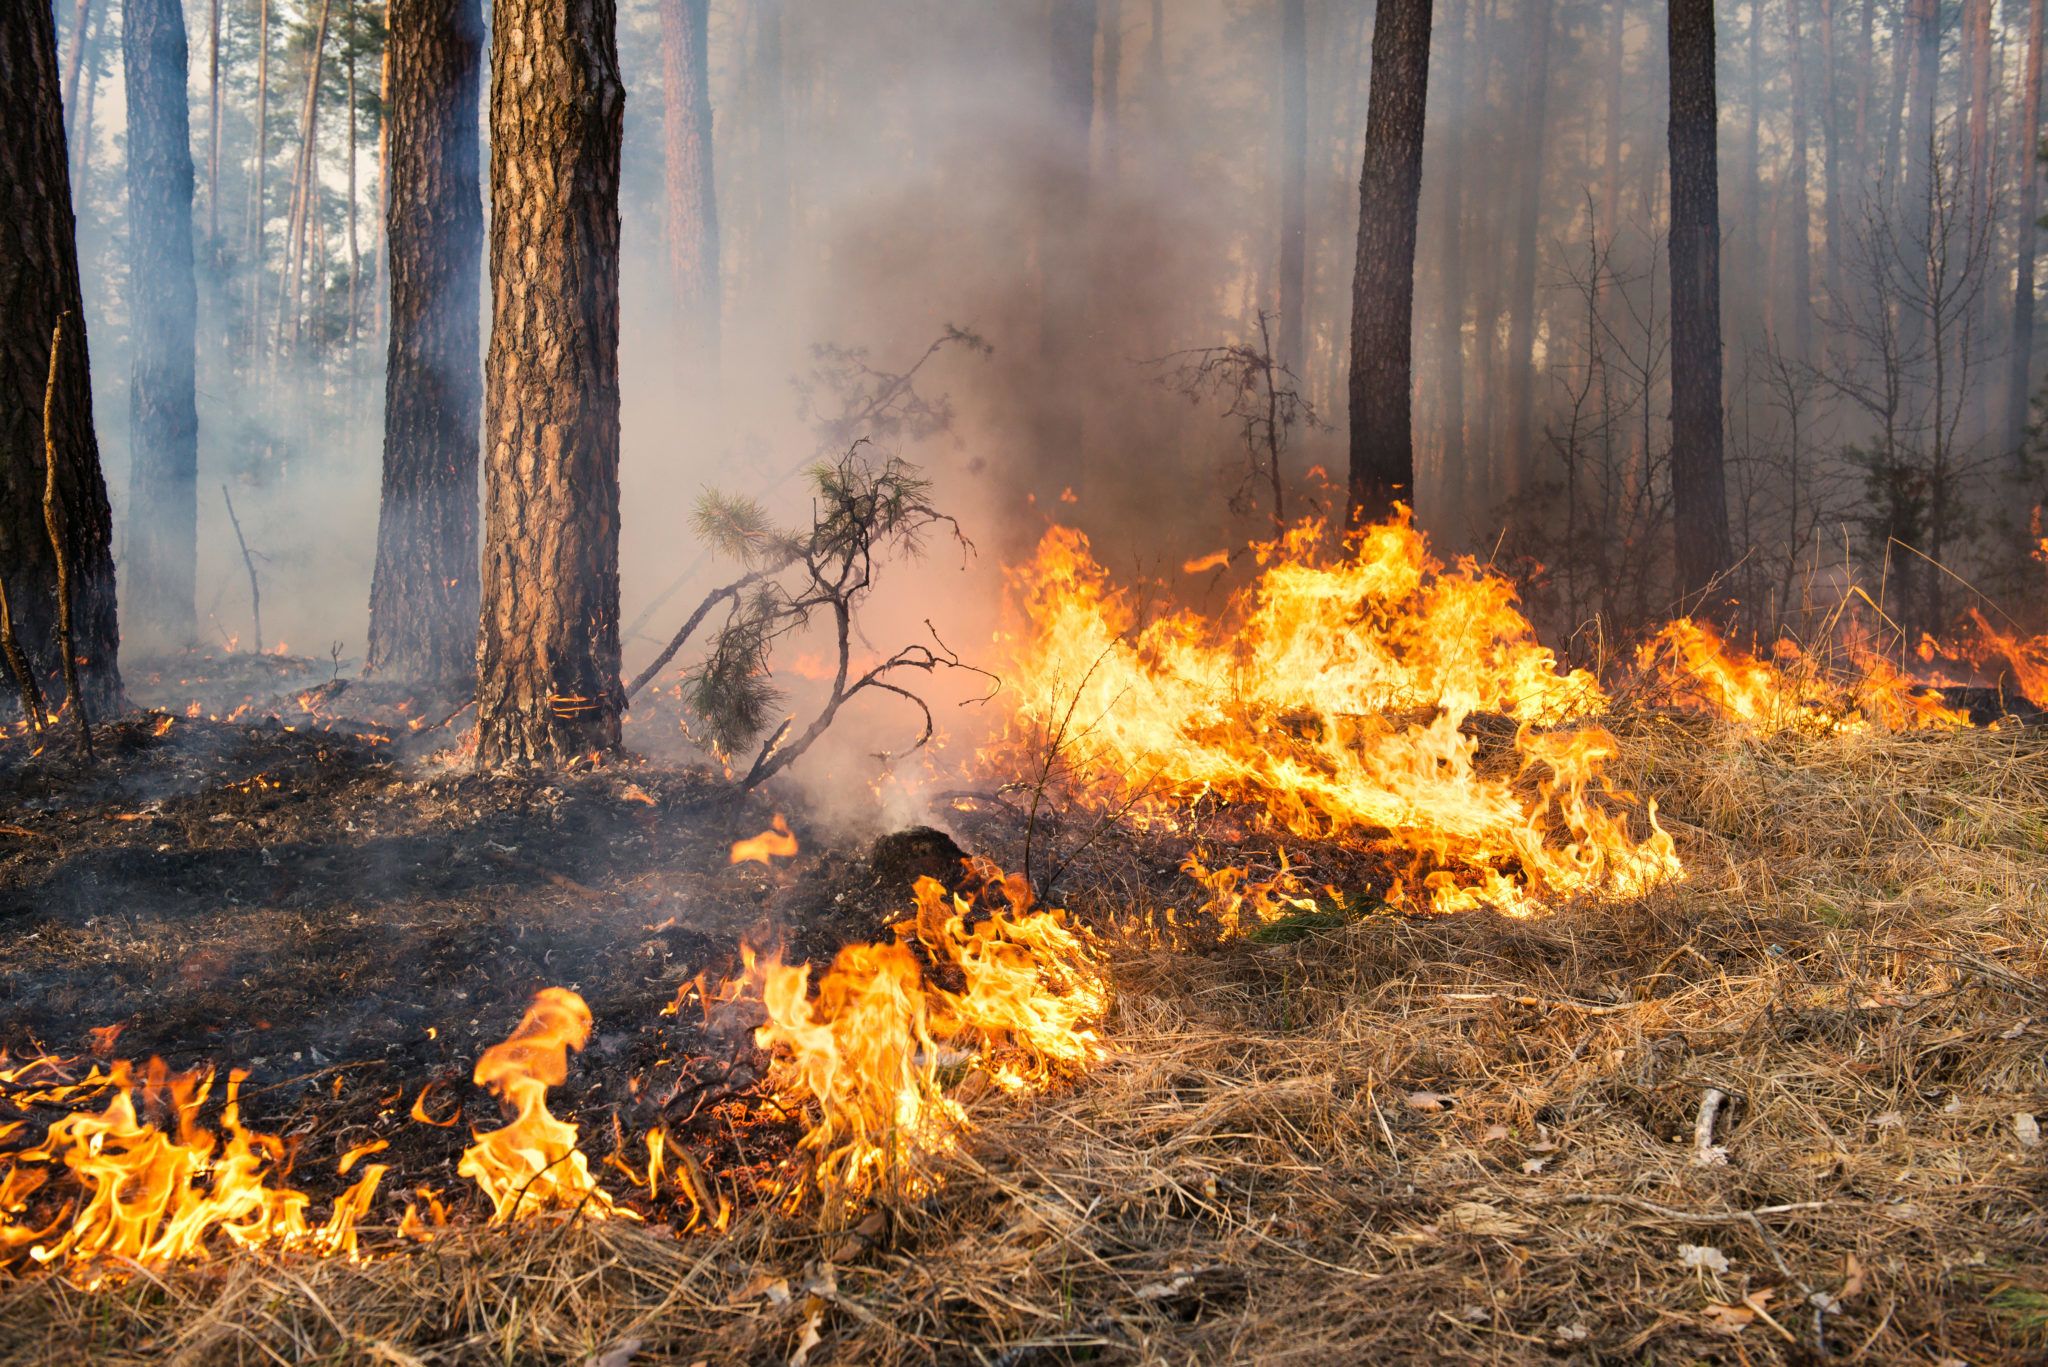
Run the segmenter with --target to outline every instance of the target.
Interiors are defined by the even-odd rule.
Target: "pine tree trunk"
[[[1517,158],[1518,194],[1514,233],[1515,272],[1510,305],[1508,356],[1509,405],[1507,419],[1509,496],[1519,496],[1533,480],[1534,419],[1532,414],[1537,267],[1540,256],[1541,194],[1547,139],[1547,117],[1553,0],[1527,0],[1529,29],[1520,53],[1525,82],[1517,110],[1526,139]]]
[[[2017,238],[2018,256],[2007,389],[2004,440],[2014,462],[2024,465],[2031,394],[2036,261],[2041,206],[2039,157],[2041,89],[2044,39],[2048,39],[2048,0],[2032,0],[2029,14],[2028,45],[2024,68],[2024,95],[2020,126],[2021,190]]]
[[[1366,138],[1360,185],[1360,217],[1351,320],[1349,518],[1353,525],[1387,516],[1396,501],[1409,498],[1414,478],[1412,423],[1412,326],[1415,260],[1433,0],[1381,0],[1375,15]]]
[[[44,516],[46,449],[57,461],[57,513],[72,602],[72,633],[80,683],[89,715],[101,717],[121,704],[111,516],[96,440],[54,26],[50,4],[0,4],[0,124],[9,134],[0,144],[0,252],[0,313],[9,323],[0,334],[0,569],[15,630],[52,706],[56,704],[62,661],[58,645],[58,564]],[[53,330],[64,320],[54,391],[49,390]]]
[[[1622,109],[1626,35],[1627,0],[1611,0],[1605,96],[1603,107],[1603,164],[1600,230],[1608,241],[1613,241],[1618,231],[1624,113]]]
[[[63,86],[65,100],[64,112],[67,126],[77,109],[81,71],[86,43],[87,31],[91,16],[91,0],[77,0],[72,21],[70,49]]]
[[[1839,0],[1819,0],[1821,119],[1824,165],[1823,207],[1825,240],[1823,262],[1823,291],[1831,312],[1842,295],[1842,242],[1843,226],[1841,196],[1842,150],[1835,13]]]
[[[388,16],[391,99],[387,106],[387,267],[391,305],[378,549],[370,600],[368,669],[458,693],[475,682],[478,616],[477,488],[482,388],[479,327],[483,230],[478,103],[484,34],[479,0],[392,0]]]
[[[1464,22],[1469,0],[1452,0],[1442,64],[1443,91],[1440,106],[1449,116],[1440,124],[1443,140],[1443,170],[1440,174],[1439,244],[1443,255],[1434,382],[1440,405],[1439,422],[1442,456],[1437,485],[1447,493],[1455,491],[1462,504],[1465,484],[1465,440],[1464,347],[1467,304],[1466,258],[1463,250],[1464,182],[1462,164],[1467,118],[1465,65],[1470,51]]]
[[[249,220],[247,253],[251,286],[250,320],[252,353],[259,351],[263,332],[263,285],[267,262],[267,234],[268,206],[266,194],[267,165],[269,152],[268,107],[269,26],[273,0],[256,0],[258,15],[258,50],[251,210]]]
[[[210,0],[208,39],[209,54],[208,167],[208,210],[207,249],[210,255],[218,251],[220,180],[220,120],[222,108],[220,84],[220,46],[221,0]]]
[[[1741,233],[1737,251],[1743,270],[1762,280],[1769,280],[1761,230],[1763,189],[1761,158],[1763,0],[1749,0],[1749,22],[1747,44],[1747,130],[1740,186]],[[1771,333],[1772,291],[1768,288],[1757,292],[1744,292],[1739,298],[1733,326],[1739,337],[1749,339],[1752,327],[1760,324],[1766,337]]]
[[[1903,152],[1907,171],[1899,220],[1901,229],[1897,250],[1903,259],[1916,265],[1931,263],[1934,254],[1932,198],[1934,183],[1937,87],[1940,55],[1939,0],[1908,0],[1907,41],[1910,75],[1910,117],[1905,123]],[[1931,321],[1928,311],[1936,305],[1924,298],[1926,287],[1924,278],[1911,287],[1913,298],[1903,306],[1900,331],[1903,356],[1917,357]]]
[[[708,70],[708,0],[661,0],[662,55],[665,99],[663,124],[665,157],[666,235],[672,286],[676,293],[677,322],[692,374],[700,381],[714,382],[720,346],[721,303],[720,238],[714,178],[713,123]]]
[[[1722,391],[1714,21],[1712,0],[1670,0],[1668,32],[1670,103],[1669,115],[1671,334],[1672,512],[1675,528],[1677,589],[1689,601],[1703,598],[1731,561],[1723,464]]]
[[[194,641],[197,540],[196,288],[193,240],[194,170],[190,148],[187,35],[180,0],[123,0],[123,39],[126,94],[131,279],[147,285],[130,292],[133,335],[130,397],[131,475],[126,540],[130,635],[156,648],[179,649]]]
[[[1809,177],[1809,130],[1802,0],[1785,0],[1791,101],[1791,138],[1787,174],[1787,196],[1790,200],[1791,220],[1788,228],[1791,325],[1791,353],[1800,363],[1811,362],[1813,341],[1813,318],[1811,264],[1811,219]]]
[[[624,89],[619,75],[613,0],[495,0],[492,37],[490,274],[494,311],[486,371],[486,521],[477,708],[479,765],[559,764],[618,747],[624,698],[619,675],[619,180]]]
[[[1306,213],[1306,181],[1308,124],[1307,101],[1308,63],[1305,0],[1281,0],[1280,91],[1281,130],[1279,279],[1278,360],[1298,373],[1302,365],[1305,327],[1307,217]]]

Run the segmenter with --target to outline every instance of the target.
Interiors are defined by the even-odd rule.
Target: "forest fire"
[[[1651,802],[1617,791],[1600,774],[1617,741],[1588,719],[1606,703],[1599,683],[1584,670],[1563,671],[1516,608],[1513,583],[1466,560],[1448,568],[1434,558],[1404,511],[1334,551],[1320,526],[1304,526],[1257,550],[1259,573],[1217,622],[1174,611],[1141,624],[1134,598],[1111,585],[1080,533],[1055,528],[1011,581],[1024,622],[1011,641],[1018,713],[998,760],[1028,773],[1033,755],[1053,752],[1089,779],[1169,820],[1175,808],[1211,797],[1256,807],[1273,826],[1299,837],[1371,841],[1405,867],[1383,894],[1386,902],[1446,912],[1486,904],[1524,914],[1559,896],[1628,896],[1684,875]],[[1460,728],[1482,713],[1511,725],[1519,772],[1489,772],[1480,762],[1481,742]]]

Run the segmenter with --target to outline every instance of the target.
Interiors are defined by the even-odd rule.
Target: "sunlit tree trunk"
[[[1515,265],[1508,340],[1508,495],[1517,496],[1530,486],[1533,476],[1534,422],[1532,410],[1537,270],[1540,257],[1541,195],[1547,140],[1547,117],[1553,0],[1526,0],[1528,29],[1521,46],[1520,60],[1525,78],[1516,108],[1523,137],[1517,163],[1517,201],[1513,246]]]
[[[98,718],[119,704],[121,693],[110,511],[96,440],[53,16],[48,3],[0,4],[0,151],[0,303],[7,326],[0,330],[0,575],[16,632],[52,706],[62,696],[58,622],[58,556],[45,522],[46,452],[55,458],[58,538],[69,581],[74,652],[88,713]],[[53,333],[61,318],[63,337],[51,388]]]
[[[372,671],[457,691],[474,680],[478,618],[477,481],[482,380],[479,329],[483,226],[479,179],[478,101],[484,36],[479,0],[392,0],[390,8],[386,255],[391,305],[377,555],[370,600],[368,667]]]
[[[1689,604],[1706,598],[1731,561],[1723,463],[1723,443],[1714,21],[1712,0],[1669,0],[1668,40],[1670,93],[1669,119],[1671,331],[1672,513],[1675,529],[1677,588]]]
[[[624,91],[619,72],[613,0],[495,0],[492,31],[490,275],[494,318],[486,366],[485,431],[486,512],[477,698],[479,765],[561,764],[618,747],[623,697],[619,671],[619,180]]]
[[[1433,0],[1381,0],[1375,14],[1351,324],[1349,518],[1353,524],[1386,516],[1395,501],[1409,499],[1414,477],[1412,422],[1412,323],[1415,259]]]
[[[193,241],[194,168],[190,149],[187,34],[180,0],[123,0],[123,43],[127,120],[127,164],[131,279],[147,286],[130,291],[132,326],[130,405],[131,473],[126,538],[130,635],[153,646],[179,649],[194,640],[197,534],[196,288]]]
[[[2020,128],[2020,210],[2017,233],[2018,253],[2004,430],[2006,448],[2016,461],[2024,461],[2031,390],[2036,261],[2041,208],[2039,148],[2043,41],[2048,35],[2048,0],[2032,0],[2029,13],[2028,42],[2024,68],[2024,92]]]
[[[688,365],[698,381],[710,381],[719,356],[721,311],[720,234],[714,179],[713,124],[708,67],[708,0],[661,0],[662,55],[665,101],[663,114],[667,247],[672,286],[676,295],[677,325],[683,339]]]
[[[1308,69],[1305,0],[1281,0],[1280,85],[1281,135],[1280,204],[1278,360],[1297,371],[1302,366],[1306,285],[1306,247],[1307,91]]]

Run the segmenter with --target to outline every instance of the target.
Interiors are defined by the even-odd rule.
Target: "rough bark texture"
[[[660,12],[665,103],[663,121],[665,160],[666,238],[672,285],[676,293],[677,322],[693,372],[716,365],[720,341],[720,233],[714,181],[713,122],[708,69],[708,0],[662,0]]]
[[[2037,153],[2040,139],[2040,115],[2043,41],[2048,35],[2048,0],[2031,0],[2028,47],[2025,62],[2023,111],[2021,117],[2021,212],[2017,237],[2018,256],[2004,434],[2008,452],[2017,460],[2024,460],[2031,385],[2036,263],[2040,210],[2040,170]]]
[[[1298,372],[1302,366],[1306,293],[1307,44],[1305,0],[1281,0],[1281,61],[1280,66],[1281,150],[1280,241],[1279,245],[1278,360]]]
[[[1412,323],[1415,259],[1433,0],[1382,0],[1375,15],[1351,326],[1349,515],[1354,524],[1384,516],[1396,500],[1408,498],[1413,482],[1412,397]]]
[[[477,488],[482,390],[479,327],[483,226],[479,181],[478,99],[484,35],[479,0],[392,0],[390,11],[386,233],[391,304],[382,485],[376,566],[371,589],[368,667],[374,671],[457,690],[475,678],[478,607]]]
[[[1688,601],[1700,597],[1731,562],[1723,464],[1722,381],[1716,121],[1715,42],[1712,0],[1670,0],[1668,31],[1670,98],[1668,142],[1671,187],[1670,264],[1671,288],[1672,491],[1676,544],[1677,589]]]
[[[72,576],[74,638],[82,690],[91,715],[103,716],[121,702],[110,510],[96,443],[53,18],[49,4],[0,4],[0,125],[8,134],[0,143],[0,313],[9,323],[0,333],[0,562],[16,632],[37,675],[47,685],[61,676],[57,631],[56,560],[44,522],[45,457],[44,402],[50,367],[52,332],[59,318],[68,315],[51,411],[62,541]]]
[[[492,38],[490,271],[494,310],[486,373],[486,526],[477,708],[480,765],[557,764],[618,746],[623,695],[619,675],[619,179],[624,90],[618,69],[613,0],[496,0]]]
[[[193,237],[194,167],[190,149],[187,36],[180,0],[124,0],[122,33],[127,107],[130,260],[133,279],[142,286],[130,292],[133,332],[130,398],[131,473],[125,560],[131,637],[162,648],[182,648],[195,638],[198,425],[195,380],[197,302]]]

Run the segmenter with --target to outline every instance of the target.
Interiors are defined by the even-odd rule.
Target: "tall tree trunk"
[[[1670,96],[1669,132],[1670,194],[1672,509],[1675,531],[1677,589],[1689,606],[1708,597],[1714,582],[1731,564],[1723,460],[1722,394],[1714,20],[1712,0],[1669,0],[1668,40]]]
[[[1349,471],[1349,520],[1353,525],[1387,516],[1396,501],[1408,498],[1414,479],[1412,424],[1412,320],[1415,260],[1433,0],[1381,0],[1375,13],[1366,138],[1360,185],[1360,222],[1354,281],[1351,332]]]
[[[1438,177],[1441,188],[1439,242],[1443,254],[1434,388],[1440,400],[1441,462],[1437,486],[1463,504],[1466,453],[1465,446],[1464,340],[1466,311],[1466,260],[1463,248],[1464,191],[1462,164],[1467,120],[1465,65],[1470,51],[1465,21],[1469,0],[1451,0],[1441,70],[1443,87],[1439,104],[1448,116],[1439,123],[1443,145],[1443,169]],[[1468,508],[1457,508],[1460,526]]]
[[[1907,172],[1901,213],[1902,239],[1896,248],[1904,260],[1931,265],[1936,248],[1931,197],[1934,187],[1937,87],[1940,53],[1939,0],[1910,0],[1907,28],[1910,68],[1910,117],[1904,131]],[[1910,358],[1918,353],[1932,319],[1928,313],[1939,305],[1922,297],[1919,307],[1907,304],[1901,324],[1902,354]],[[1925,296],[1925,277],[1914,290],[1915,296]]]
[[[1541,232],[1541,193],[1547,141],[1547,115],[1553,0],[1526,0],[1528,31],[1521,50],[1524,82],[1517,109],[1524,138],[1517,161],[1518,181],[1514,241],[1515,272],[1511,296],[1507,361],[1509,393],[1507,424],[1509,497],[1519,496],[1533,480],[1534,421],[1532,409],[1537,274]]]
[[[64,114],[68,126],[77,108],[81,70],[85,49],[88,26],[91,18],[91,0],[76,0],[71,29],[70,50],[66,65],[66,73],[63,84],[64,96]]]
[[[1308,76],[1306,0],[1281,0],[1280,89],[1281,126],[1278,360],[1298,372],[1302,365],[1305,330],[1306,268],[1307,86]]]
[[[267,233],[268,208],[266,184],[269,149],[268,107],[269,84],[268,73],[270,50],[269,34],[272,0],[255,0],[258,16],[258,51],[251,209],[249,220],[247,254],[251,286],[250,319],[252,353],[259,350],[263,333],[263,286],[267,263]]]
[[[694,378],[713,383],[720,349],[721,296],[720,239],[714,177],[713,124],[708,67],[708,0],[662,0],[660,11],[665,100],[663,125],[665,160],[666,234],[671,281],[676,296],[677,324]]]
[[[221,0],[210,0],[208,37],[209,55],[208,165],[208,212],[207,245],[210,253],[218,250],[220,179],[220,120],[222,108],[220,84],[220,46]]]
[[[1606,86],[1603,107],[1603,163],[1600,231],[1611,242],[1617,234],[1621,179],[1623,114],[1623,78],[1626,50],[1626,21],[1628,0],[1611,0],[1609,11],[1609,40],[1606,61]]]
[[[1824,163],[1824,270],[1823,289],[1831,311],[1842,294],[1842,238],[1843,230],[1841,190],[1842,144],[1838,92],[1837,31],[1834,20],[1839,0],[1818,0],[1821,53],[1821,122]]]
[[[486,370],[486,517],[477,700],[479,765],[560,764],[618,747],[624,698],[619,673],[619,178],[624,95],[618,64],[613,0],[495,0],[492,30],[490,276],[494,310]]]
[[[1881,177],[1895,203],[1901,202],[1906,142],[1904,119],[1917,45],[1918,12],[1923,0],[1896,0],[1892,12],[1893,69]]]
[[[1809,179],[1809,134],[1805,45],[1803,31],[1802,0],[1785,0],[1791,101],[1791,137],[1787,173],[1787,195],[1790,201],[1791,219],[1788,229],[1792,355],[1804,364],[1812,359],[1813,323],[1811,263],[1811,217]]]
[[[130,411],[132,460],[127,532],[131,634],[155,646],[180,649],[194,640],[197,536],[196,288],[193,241],[194,170],[190,148],[187,38],[181,0],[123,0],[123,54],[126,89],[131,279],[148,285],[130,292],[133,329]]]
[[[288,327],[295,347],[300,334],[305,268],[312,237],[310,225],[319,193],[317,162],[318,95],[332,0],[321,0],[308,61],[306,93],[302,106],[299,149],[294,176],[294,191],[285,247],[284,282],[280,297],[277,346],[283,352]]]
[[[376,563],[371,590],[368,669],[459,692],[475,681],[478,619],[477,478],[482,387],[479,332],[483,221],[479,182],[478,100],[484,34],[479,0],[392,0],[388,17],[392,99],[388,105],[387,269],[391,302],[382,483]]]
[[[2028,45],[2024,70],[2024,93],[2020,127],[2021,205],[2017,231],[2018,253],[2004,431],[2005,446],[2015,462],[2024,463],[2031,390],[2036,255],[2041,207],[2039,153],[2043,44],[2048,37],[2048,0],[2032,0],[2029,16]]]
[[[87,15],[77,76],[82,90],[75,92],[72,116],[67,122],[71,145],[73,194],[79,200],[89,200],[89,181],[94,143],[93,130],[96,94],[100,81],[100,45],[108,22],[102,8]]]
[[[1747,126],[1741,188],[1741,236],[1738,250],[1743,270],[1759,280],[1768,280],[1761,232],[1763,188],[1760,133],[1762,114],[1763,0],[1749,0],[1749,21],[1747,45]],[[1760,323],[1767,337],[1771,330],[1772,291],[1768,287],[1760,291],[1745,292],[1736,314],[1735,329],[1739,337],[1747,337],[1750,326]]]
[[[357,61],[360,32],[356,0],[348,0],[347,21],[348,36],[346,77],[346,225],[349,271],[346,336],[351,386],[357,369],[358,313],[358,291],[361,261],[358,228],[358,175],[357,171],[358,111]]]
[[[52,6],[33,1],[0,5],[0,124],[8,133],[0,148],[0,264],[0,312],[10,323],[0,335],[0,570],[15,632],[38,677],[47,682],[63,677],[58,618],[58,558],[44,512],[47,460],[55,458],[56,534],[69,584],[72,647],[87,713],[100,717],[121,704],[111,516],[96,440]],[[52,334],[62,320],[62,347],[52,366]]]

